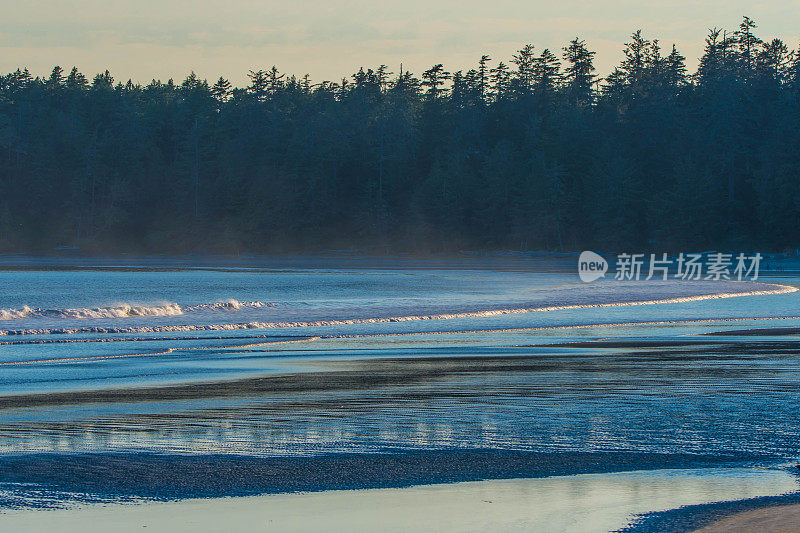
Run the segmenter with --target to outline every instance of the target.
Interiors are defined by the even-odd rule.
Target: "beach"
[[[178,530],[241,520],[282,530],[314,529],[319,519],[335,530],[359,527],[480,530],[497,523],[506,528],[566,530],[590,523],[598,531],[690,531],[741,510],[735,505],[770,506],[797,493],[798,426],[798,277],[777,277],[753,284],[726,282],[585,285],[566,274],[521,269],[481,270],[437,269],[379,270],[235,268],[71,267],[65,270],[7,269],[5,317],[0,327],[0,527],[36,531],[115,519],[121,527]],[[43,292],[32,301],[27,291],[44,280],[63,288],[56,298]],[[584,517],[574,524],[555,522],[552,515]],[[96,292],[86,291],[86,281],[98,282]],[[118,294],[149,294],[133,301]]]
[[[505,480],[466,482],[392,489],[349,490],[228,498],[200,499],[158,503],[83,505],[71,510],[11,511],[2,517],[3,525],[11,530],[81,532],[90,524],[101,530],[130,531],[211,532],[223,530],[248,531],[322,531],[341,532],[357,530],[405,531],[527,531],[602,532],[620,528],[637,513],[666,509],[703,501],[709,497],[744,498],[762,495],[778,484],[788,490],[796,487],[795,480],[786,472],[712,469],[704,472],[695,470],[662,470]]]
[[[749,532],[778,533],[788,533],[800,531],[800,505],[794,505],[776,506],[744,512],[719,521],[711,525],[699,529],[696,533],[744,533]]]

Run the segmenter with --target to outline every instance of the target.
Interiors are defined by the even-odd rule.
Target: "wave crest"
[[[0,320],[9,320],[25,318],[35,312],[35,309],[31,308],[27,306],[23,306],[22,308],[18,309],[0,309]]]
[[[0,309],[0,320],[11,320],[40,317],[47,318],[76,319],[99,319],[145,317],[178,316],[193,312],[214,311],[235,311],[245,309],[255,309],[274,306],[270,303],[255,301],[247,301],[241,302],[234,299],[229,299],[224,301],[190,306],[182,306],[176,303],[169,303],[148,306],[144,305],[120,304],[106,307],[51,309],[30,307],[26,305],[18,309]]]
[[[206,304],[200,304],[183,308],[188,312],[197,311],[218,311],[249,309],[257,309],[267,307],[274,307],[274,304],[257,301],[238,301],[234,299],[229,299],[224,301]]]

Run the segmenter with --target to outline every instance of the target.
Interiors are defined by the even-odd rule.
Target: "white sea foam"
[[[0,320],[8,320],[19,319],[27,317],[36,311],[28,306],[24,306],[19,309],[0,309]]]
[[[202,304],[184,307],[184,312],[211,311],[222,311],[248,309],[258,309],[268,307],[274,307],[274,304],[265,302],[255,301],[238,301],[234,299],[229,299],[224,301],[206,304]]]
[[[17,309],[0,309],[0,320],[10,320],[37,317],[72,319],[89,319],[112,318],[142,317],[173,316],[183,314],[183,309],[178,304],[169,303],[161,305],[147,306],[121,304],[107,307],[51,309],[35,308],[27,306]]]
[[[89,327],[33,328],[14,330],[0,330],[0,335],[114,334],[160,333],[179,332],[222,331],[258,329],[302,328],[400,322],[470,318],[485,318],[513,314],[581,309],[680,303],[749,296],[772,295],[796,292],[797,288],[792,286],[769,284],[752,284],[748,286],[759,290],[743,290],[739,292],[722,292],[655,299],[633,299],[622,301],[614,301],[557,305],[543,305],[528,307],[500,308],[461,312],[362,318],[348,318],[324,320],[263,322],[257,321],[242,323],[167,325],[154,325],[119,327],[95,326]],[[240,307],[243,303],[236,302]]]
[[[43,316],[54,316],[59,318],[72,319],[126,318],[134,317],[174,316],[183,314],[183,309],[177,304],[171,303],[169,304],[150,306],[137,306],[124,304],[117,306],[102,308],[87,308],[65,309],[44,312]]]
[[[274,304],[258,301],[242,302],[232,299],[226,301],[186,306],[182,306],[176,303],[168,303],[147,306],[143,305],[120,304],[106,307],[82,308],[49,309],[24,306],[18,309],[0,309],[0,320],[10,320],[39,317],[71,319],[105,319],[139,317],[152,317],[175,316],[204,311],[232,311],[244,309],[254,309],[270,307]]]

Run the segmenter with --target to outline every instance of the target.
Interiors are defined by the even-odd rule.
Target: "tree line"
[[[276,68],[249,71],[249,85],[237,89],[222,77],[211,83],[192,73],[181,82],[120,83],[107,70],[89,79],[75,68],[36,78],[25,68],[0,77],[0,251],[45,251],[64,246],[90,251],[177,252],[287,252],[345,249],[372,251],[448,252],[463,249],[596,249],[661,250],[725,248],[775,250],[798,246],[800,225],[800,55],[778,38],[767,42],[756,36],[756,24],[746,16],[736,31],[710,30],[696,72],[689,73],[682,53],[636,31],[624,45],[624,61],[602,79],[594,69],[595,52],[579,37],[557,52],[525,45],[506,62],[483,55],[470,70],[449,72],[439,63],[418,75],[381,64],[332,83],[284,74]]]

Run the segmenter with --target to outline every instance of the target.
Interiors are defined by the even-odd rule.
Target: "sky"
[[[483,53],[505,62],[526,43],[560,52],[565,43],[579,35],[597,55],[598,75],[606,75],[622,58],[622,48],[632,32],[641,28],[647,38],[658,38],[665,50],[675,43],[693,68],[702,51],[704,38],[710,27],[735,29],[744,14],[752,17],[759,26],[757,34],[764,39],[780,37],[795,49],[800,38],[800,0],[759,2],[734,0],[675,1],[493,0],[301,0],[297,1],[213,0],[0,0],[0,74],[27,66],[35,76],[49,74],[55,64],[68,70],[74,65],[88,76],[108,68],[117,80],[147,83],[153,78],[183,80],[191,70],[212,82],[222,75],[238,86],[245,85],[248,70],[277,66],[279,70],[300,76],[309,73],[314,81],[338,80],[364,67],[387,65],[397,74],[400,66],[417,74],[439,62],[451,71],[472,68]]]

